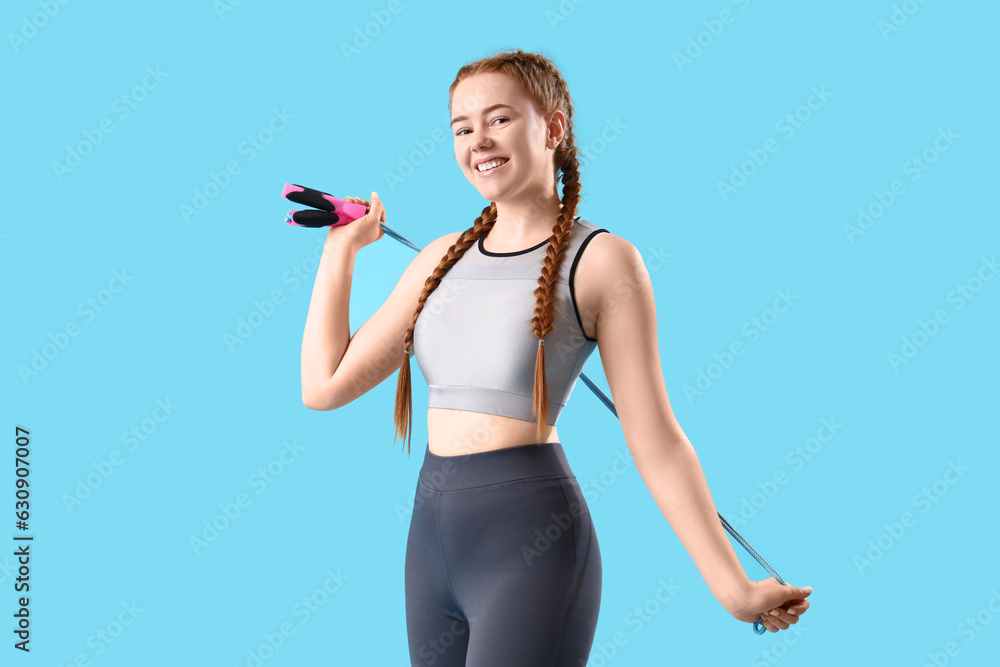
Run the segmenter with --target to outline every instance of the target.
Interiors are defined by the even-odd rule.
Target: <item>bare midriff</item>
[[[428,448],[433,454],[441,456],[457,456],[542,442],[560,442],[555,426],[544,424],[542,440],[537,439],[536,422],[477,412],[438,408],[428,408]]]

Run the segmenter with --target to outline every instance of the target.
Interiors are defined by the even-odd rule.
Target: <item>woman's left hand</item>
[[[750,623],[762,620],[766,629],[771,632],[788,629],[791,624],[797,623],[800,617],[811,606],[806,598],[813,592],[811,587],[797,587],[778,583],[773,577],[765,580],[749,582],[749,588],[739,606],[728,611],[739,620]]]

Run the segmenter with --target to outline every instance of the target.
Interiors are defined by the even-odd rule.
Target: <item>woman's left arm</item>
[[[641,255],[631,242],[611,234],[601,234],[591,242],[593,254],[585,253],[578,268],[582,273],[587,264],[594,269],[584,273],[600,296],[596,330],[600,355],[617,413],[634,462],[653,499],[688,552],[715,598],[735,617],[752,623],[763,613],[769,630],[785,629],[809,606],[805,598],[811,590],[776,584],[769,586],[748,579],[722,526],[696,453],[674,416],[666,390],[658,350],[656,312],[651,282]],[[775,615],[766,614],[771,608],[778,608]]]

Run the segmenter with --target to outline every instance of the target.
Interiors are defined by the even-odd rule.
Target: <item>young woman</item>
[[[362,220],[329,230],[306,321],[301,362],[303,403],[314,410],[330,410],[346,405],[399,370],[395,416],[396,436],[409,439],[411,416],[410,357],[415,356],[428,385],[428,442],[420,472],[406,551],[405,578],[407,631],[412,665],[541,667],[585,665],[593,642],[601,596],[602,573],[599,544],[583,493],[568,464],[555,425],[588,356],[597,347],[628,447],[654,499],[691,556],[714,596],[735,618],[752,624],[760,618],[771,632],[789,628],[806,610],[811,589],[748,579],[722,527],[697,456],[673,415],[661,371],[652,287],[642,257],[631,243],[577,216],[580,188],[572,103],[565,80],[548,58],[516,49],[462,66],[449,90],[455,157],[465,176],[489,203],[469,229],[440,236],[419,252],[381,308],[351,336],[348,315],[350,287],[356,252],[384,236],[385,210],[378,196],[345,199],[371,207]],[[555,187],[561,173],[562,198]]]

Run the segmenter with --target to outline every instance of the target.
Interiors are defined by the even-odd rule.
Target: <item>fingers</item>
[[[792,624],[797,623],[799,619],[798,615],[789,613],[788,610],[779,607],[770,611],[771,620],[782,629],[787,629]]]
[[[386,221],[386,214],[380,198],[377,192],[372,192],[372,200],[381,210],[379,216],[379,221],[383,223]],[[368,208],[370,213],[373,206],[369,201],[358,197],[344,197],[343,201],[351,203],[358,203],[363,204]]]
[[[775,615],[768,612],[762,615],[765,619],[765,625],[769,622],[778,629],[783,630],[788,629],[790,624],[784,618],[782,614]]]
[[[806,600],[792,600],[787,608],[790,613],[798,614],[799,615],[804,613],[810,607],[810,603]]]
[[[779,618],[768,613],[762,614],[762,619],[766,629],[771,632],[777,632],[780,630],[787,630],[790,626],[790,624],[779,619]]]
[[[377,192],[373,191],[372,193],[372,197],[374,204],[379,210],[379,222],[385,222],[386,218],[386,213],[380,197]]]
[[[809,608],[810,604],[806,598],[814,591],[811,587],[793,587],[792,592],[795,597],[761,615],[767,630],[774,632],[787,629],[790,625],[798,622],[800,616]]]
[[[761,619],[764,624],[766,629],[771,632],[776,632],[780,630],[787,630],[793,624],[797,623],[801,614],[809,607],[809,603],[804,600],[791,604],[788,608],[778,607],[768,611],[761,615]]]

